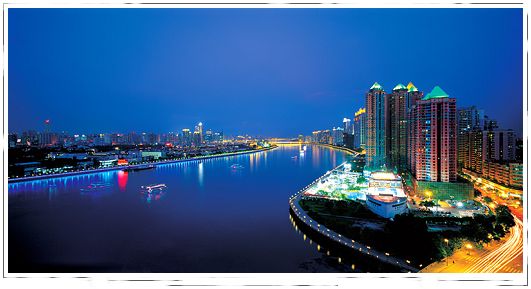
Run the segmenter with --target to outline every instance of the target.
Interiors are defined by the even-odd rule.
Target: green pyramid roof
[[[410,82],[407,86],[408,92],[415,92],[419,90],[414,86],[412,82]]]
[[[425,96],[422,100],[427,100],[437,98],[446,98],[450,96],[443,90],[438,86],[435,86],[430,93]]]
[[[379,82],[375,82],[371,87],[370,90],[383,90],[382,86],[379,84],[377,83]]]
[[[397,85],[392,89],[395,90],[407,89],[404,85],[400,83],[400,84]]]

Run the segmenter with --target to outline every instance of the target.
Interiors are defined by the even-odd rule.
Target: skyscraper
[[[406,143],[407,147],[406,152],[406,165],[412,173],[415,171],[416,162],[415,157],[412,153],[415,149],[416,145],[416,139],[413,137],[414,133],[414,129],[415,119],[416,115],[414,110],[418,101],[423,98],[423,92],[418,90],[411,81],[407,86],[407,90],[408,90],[406,95],[407,99],[407,105],[406,132]]]
[[[458,109],[458,137],[457,141],[458,153],[458,166],[461,167],[467,162],[466,158],[472,148],[470,146],[471,142],[470,141],[474,142],[474,135],[468,135],[468,132],[475,130],[482,130],[484,126],[484,111],[473,106],[472,107],[462,108]]]
[[[385,147],[386,143],[385,138],[385,91],[376,81],[366,94],[367,132],[366,159],[366,168],[369,170],[377,170],[384,166],[386,159],[385,155],[386,151]]]
[[[335,126],[332,130],[332,144],[338,146],[342,146],[343,144],[343,137],[344,129],[340,127],[335,128]]]
[[[198,125],[195,126],[193,137],[193,141],[194,145],[198,146],[202,144],[204,141],[203,130],[203,126],[202,122],[199,122]]]
[[[209,143],[213,142],[213,136],[214,136],[212,131],[211,129],[207,129],[204,136],[204,141],[205,143]]]
[[[344,118],[343,121],[343,129],[345,133],[351,134],[353,133],[352,130],[352,126],[351,119],[347,118]]]
[[[365,148],[366,144],[367,124],[367,116],[366,109],[364,108],[360,108],[355,114],[353,127],[354,133],[354,144],[353,144],[355,148]]]
[[[431,92],[418,102],[414,109],[414,115],[413,136],[415,139],[415,148],[413,151],[413,157],[416,161],[414,173],[417,180],[421,181],[454,182],[457,180],[457,126],[456,103],[455,98],[450,98],[439,86],[435,86]]]
[[[386,127],[386,152],[387,162],[390,167],[400,169],[402,170],[406,168],[406,158],[407,144],[406,140],[407,110],[408,110],[407,95],[408,90],[404,85],[399,84],[394,87],[392,92],[386,95],[386,109],[385,113]]]
[[[192,140],[192,136],[190,130],[185,128],[186,129],[182,129],[181,145],[182,144],[184,146],[189,146],[191,144]]]

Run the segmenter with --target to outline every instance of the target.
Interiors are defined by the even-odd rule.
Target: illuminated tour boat
[[[142,191],[146,193],[151,193],[155,191],[161,191],[167,188],[168,187],[164,184],[155,184],[151,185],[141,186]]]

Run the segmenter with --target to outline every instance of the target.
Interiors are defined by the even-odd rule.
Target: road
[[[455,251],[453,255],[439,262],[432,263],[420,272],[427,273],[522,273],[523,257],[523,223],[519,219],[514,217],[516,225],[512,228],[509,234],[500,241],[493,241],[482,249],[473,248],[469,249],[463,248]]]
[[[492,273],[501,272],[505,266],[511,263],[523,253],[523,222],[516,217],[514,217],[516,225],[512,227],[508,239],[500,246],[494,250],[493,250],[484,256],[478,261],[467,269],[466,269],[465,273]]]

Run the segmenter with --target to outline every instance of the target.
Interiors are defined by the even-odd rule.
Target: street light
[[[449,248],[449,240],[445,238],[444,241],[446,244],[448,250]],[[449,260],[449,255],[448,255],[446,257],[447,268],[449,266],[449,262],[448,258]],[[448,251],[447,253],[448,254]]]
[[[470,250],[472,249],[472,245],[469,243],[468,242],[465,246],[467,250],[467,255],[470,255]]]

